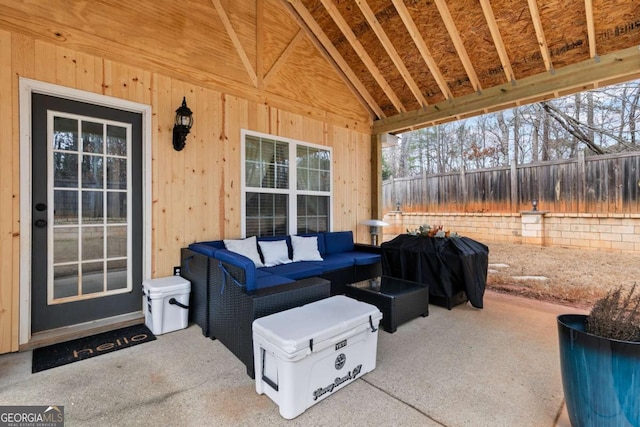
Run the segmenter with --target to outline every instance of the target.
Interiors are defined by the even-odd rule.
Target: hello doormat
[[[143,324],[132,326],[91,336],[40,348],[33,350],[32,369],[32,373],[38,372],[48,369],[86,359],[151,341],[156,339],[155,335]]]

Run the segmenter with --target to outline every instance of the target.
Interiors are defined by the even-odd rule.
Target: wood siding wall
[[[393,179],[383,182],[383,212],[396,211],[398,201],[403,212],[448,212],[469,213],[492,212],[518,212],[531,209],[531,200],[537,198],[540,210],[563,213],[634,214],[640,213],[640,152],[586,157],[581,155],[576,159],[470,171],[414,178]]]
[[[152,277],[172,275],[172,267],[179,264],[180,248],[193,241],[240,237],[240,133],[242,128],[333,147],[334,187],[333,230],[353,230],[358,241],[367,242],[369,237],[366,227],[357,224],[371,216],[371,147],[370,120],[345,86],[340,86],[338,77],[323,81],[316,73],[305,84],[307,89],[306,96],[313,92],[320,101],[310,106],[296,99],[297,86],[292,83],[278,91],[283,94],[272,99],[251,87],[245,95],[236,86],[227,94],[219,85],[187,76],[180,78],[173,72],[165,74],[153,66],[131,65],[69,48],[15,31],[7,31],[0,28],[0,184],[0,353],[18,351],[20,259],[20,197],[19,76],[150,105],[152,110]],[[184,95],[194,114],[194,125],[184,150],[180,152],[173,151],[171,140],[174,115]],[[335,90],[335,97],[349,100],[354,116],[360,115],[360,121],[326,109]],[[270,83],[277,92],[279,76],[273,75]],[[290,108],[285,108],[284,98],[288,92],[292,98]],[[318,62],[309,51],[306,57]],[[304,47],[305,40],[295,43]],[[322,70],[333,73],[330,67]]]

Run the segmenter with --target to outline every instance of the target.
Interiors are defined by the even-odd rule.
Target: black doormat
[[[97,356],[147,342],[152,341],[156,339],[155,335],[143,324],[140,324],[120,329],[106,332],[91,336],[40,348],[33,350],[32,369],[32,373],[34,373]]]

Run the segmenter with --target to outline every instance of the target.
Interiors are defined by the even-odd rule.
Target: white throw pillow
[[[286,240],[277,240],[275,241],[258,241],[264,260],[264,266],[269,267],[292,262],[290,258],[289,260],[288,248]]]
[[[291,236],[293,252],[293,261],[322,261],[323,259],[318,250],[317,236],[306,237],[296,236]]]
[[[262,262],[257,249],[256,237],[254,236],[248,238],[240,240],[224,240],[225,248],[230,251],[243,255],[251,259],[254,263],[256,267],[263,267],[264,265]]]

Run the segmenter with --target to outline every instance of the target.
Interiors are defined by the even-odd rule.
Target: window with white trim
[[[331,189],[332,175],[331,148],[295,140],[242,130],[242,236],[264,236],[307,233],[329,231],[331,227]]]

